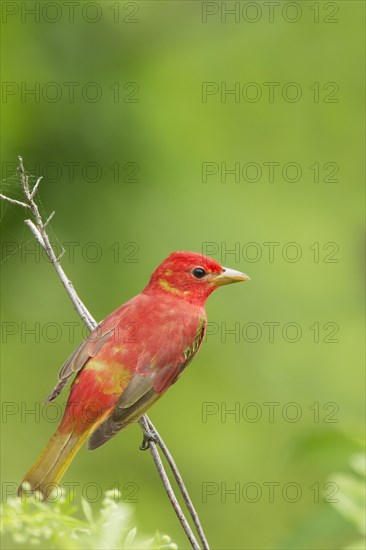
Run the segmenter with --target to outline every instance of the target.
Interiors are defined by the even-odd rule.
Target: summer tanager
[[[90,435],[88,449],[95,449],[105,443],[127,425],[138,420],[145,412],[180,376],[200,347],[205,332],[207,320],[204,306],[209,295],[219,286],[250,279],[246,274],[224,267],[209,257],[190,252],[174,252],[157,267],[145,289],[139,294],[121,306],[100,323],[72,354],[62,367],[57,384],[47,399],[48,403],[58,396],[72,375],[76,375],[71,386],[69,397],[61,423],[41,455],[25,476],[18,492],[40,491],[46,499],[61,478],[77,452]]]

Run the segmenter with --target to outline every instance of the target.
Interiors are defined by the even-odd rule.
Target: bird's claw
[[[143,436],[143,440],[139,448],[140,448],[141,451],[145,451],[149,449],[151,441],[155,443],[157,442],[156,437],[154,433],[150,431],[148,432],[145,431]]]

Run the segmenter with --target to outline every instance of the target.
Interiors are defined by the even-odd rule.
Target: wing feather
[[[72,375],[78,373],[83,368],[90,358],[94,357],[105,343],[112,335],[114,332],[114,328],[110,329],[104,333],[100,325],[94,330],[88,336],[80,345],[69,357],[62,366],[58,376],[58,381],[56,385],[45,400],[45,404],[55,399],[61,392]]]

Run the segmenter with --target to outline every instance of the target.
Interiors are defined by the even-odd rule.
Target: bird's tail
[[[49,441],[45,449],[38,459],[29,471],[28,471],[18,489],[18,497],[25,493],[38,491],[42,493],[43,497],[47,500],[52,490],[56,487],[69,465],[91,431],[91,429],[79,434],[73,432],[63,433],[58,429]],[[24,481],[27,484],[23,485]]]

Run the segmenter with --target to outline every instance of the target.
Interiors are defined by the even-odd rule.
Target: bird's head
[[[249,280],[248,276],[238,271],[221,266],[218,262],[211,258],[201,254],[192,252],[173,252],[156,268],[145,291],[163,292],[178,297],[182,298],[189,302],[203,306],[208,296],[218,287],[236,282]]]

